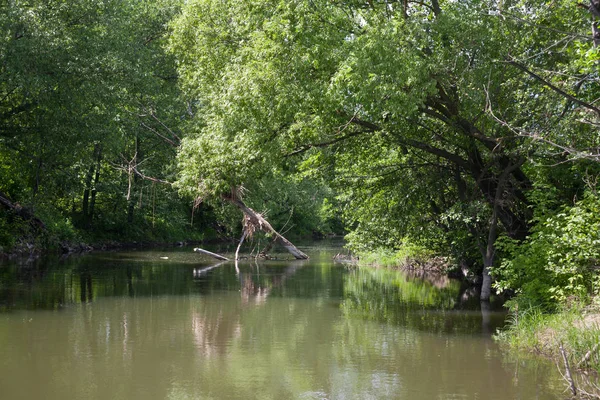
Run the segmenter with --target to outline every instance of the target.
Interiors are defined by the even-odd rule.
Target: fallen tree
[[[272,237],[274,242],[282,246],[297,259],[307,259],[310,257],[300,250],[292,243],[282,235],[274,229],[268,221],[262,215],[246,205],[241,198],[243,187],[233,187],[230,193],[220,195],[221,199],[228,202],[241,210],[244,215],[244,232],[237,248],[235,258],[238,259],[239,250],[246,237],[250,237],[253,232],[257,230],[264,232]],[[149,180],[156,183],[172,185],[172,183],[164,180],[150,177],[144,174],[137,169],[138,165],[132,161],[128,168],[129,174],[134,174],[145,180]],[[195,203],[195,207],[203,201],[198,198]],[[213,192],[213,196],[217,197],[219,195]],[[126,168],[118,168],[124,170]]]
[[[265,254],[269,251],[275,242],[282,246],[297,259],[307,259],[310,257],[300,250],[288,240],[274,229],[271,225],[262,215],[246,205],[238,196],[232,195],[223,198],[240,209],[244,214],[242,235],[236,250],[234,260],[239,260],[239,251],[246,238],[251,238],[258,229],[270,235],[274,238],[260,254]],[[220,260],[229,261],[229,259],[221,255],[199,248],[194,248],[194,251],[205,254]]]
[[[284,248],[297,259],[308,259],[309,257],[281,234],[274,229],[271,225],[262,215],[246,205],[241,199],[238,193],[235,189],[231,194],[222,196],[222,198],[238,208],[244,213],[244,230],[243,235],[238,246],[238,251],[245,238],[257,230],[260,230],[273,237],[275,242]],[[236,252],[236,259],[237,257],[237,250]]]
[[[2,192],[0,192],[0,204],[21,218],[26,221],[30,221],[34,227],[44,230],[46,229],[45,223],[38,218],[34,214],[30,209],[24,207],[17,203],[12,202],[8,196]]]

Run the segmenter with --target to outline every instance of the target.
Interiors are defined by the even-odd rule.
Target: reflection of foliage
[[[266,265],[244,263],[239,266],[241,273],[236,275],[233,264],[205,267],[200,267],[196,253],[171,252],[167,261],[158,258],[165,253],[148,251],[127,253],[92,255],[68,259],[57,263],[57,260],[44,260],[28,266],[8,265],[0,269],[0,311],[11,309],[58,309],[69,305],[94,301],[102,297],[140,297],[166,295],[206,294],[216,291],[226,291],[241,292],[242,299],[251,304],[258,304],[265,301],[268,296],[314,298],[317,292],[337,297],[341,296],[343,270],[329,267],[317,268],[303,268],[304,264],[296,262],[271,262]]]
[[[454,306],[458,293],[460,285],[458,281],[445,280],[447,286],[439,288],[429,281],[421,279],[412,279],[406,274],[400,271],[384,269],[379,269],[359,268],[349,275],[346,285],[346,292],[349,293],[363,295],[373,295],[376,297],[380,297],[396,298],[404,303],[416,305],[419,308],[427,308],[450,309]]]
[[[73,304],[89,302],[101,297],[127,296],[136,297],[163,295],[180,295],[203,291],[234,288],[239,290],[239,283],[234,275],[218,270],[214,271],[215,278],[210,280],[193,281],[193,265],[180,264],[147,260],[143,262],[137,260],[124,258],[92,257],[88,256],[64,261],[55,266],[53,262],[41,262],[27,267],[19,266],[6,266],[0,270],[0,310],[17,309],[58,309]]]
[[[438,282],[420,278],[412,278],[404,272],[385,269],[360,268],[347,275],[344,300],[341,306],[345,316],[371,319],[398,324],[411,328],[441,332],[472,332],[481,331],[481,314],[474,312],[470,314],[451,311],[457,307],[460,293],[460,283],[443,277]]]
[[[462,398],[481,398],[493,380],[499,398],[536,398],[546,394],[553,375],[545,374],[535,380],[519,370],[519,382],[513,382],[514,368],[501,368],[499,350],[488,337],[477,338],[466,335],[440,335],[357,318],[344,318],[338,306],[344,289],[350,300],[389,302],[390,321],[394,321],[394,308],[409,315],[407,325],[441,332],[440,324],[451,320],[451,308],[457,306],[459,289],[455,283],[441,280],[433,284],[392,271],[378,270],[348,271],[331,263],[331,254],[319,256],[316,250],[308,262],[239,263],[239,276],[231,263],[203,268],[185,253],[169,252],[169,260],[158,259],[164,252],[142,252],[74,258],[60,265],[0,269],[0,303],[4,302],[3,285],[24,289],[18,294],[39,292],[41,301],[58,299],[70,309],[65,312],[25,312],[4,314],[0,330],[0,344],[5,344],[0,372],[4,398],[37,398],[34,389],[61,398],[96,398],[227,399],[399,398],[410,399],[418,392],[422,398],[448,398],[448,392]],[[54,380],[40,379],[37,385],[14,384],[5,378],[16,376],[29,381],[41,360],[51,360],[53,367],[38,371],[51,374]],[[94,303],[79,307],[81,283],[88,282],[92,282]],[[255,295],[269,291],[269,296],[257,308]],[[89,390],[108,385],[107,393]],[[29,298],[15,298],[21,307]],[[69,385],[51,386],[56,382],[69,382]]]

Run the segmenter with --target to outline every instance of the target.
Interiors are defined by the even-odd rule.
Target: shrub
[[[587,193],[583,199],[570,207],[564,207],[557,213],[541,221],[534,227],[533,232],[525,242],[520,244],[504,238],[499,242],[499,247],[510,255],[500,265],[491,271],[496,279],[495,286],[498,291],[512,290],[516,292],[521,303],[538,306],[547,311],[553,310],[572,296],[583,299],[591,294],[596,294],[598,285],[598,277],[595,266],[600,258],[600,200],[596,194]]]
[[[363,252],[359,252],[360,260],[361,260],[360,265],[370,265],[382,267],[407,267],[414,263],[422,263],[427,261],[434,257],[434,253],[428,249],[407,239],[406,238],[397,250],[393,250],[382,248],[377,249],[373,251]]]

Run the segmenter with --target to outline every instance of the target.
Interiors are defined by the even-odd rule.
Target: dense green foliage
[[[2,3],[0,17],[3,35],[0,42],[1,69],[0,93],[0,193],[10,202],[25,207],[45,224],[47,230],[32,229],[22,215],[10,216],[2,222],[12,230],[13,237],[42,241],[43,246],[55,245],[60,241],[108,239],[152,239],[182,227],[181,219],[188,213],[172,190],[140,180],[135,170],[147,175],[168,176],[176,150],[159,135],[169,136],[186,110],[179,100],[173,60],[162,48],[167,22],[178,9],[176,1],[111,1],[97,2],[82,1],[12,1]],[[15,245],[14,241],[3,239],[0,245]]]
[[[67,240],[177,240],[187,237],[229,237],[239,235],[241,215],[229,201],[242,195],[249,206],[265,215],[275,227],[293,236],[347,231],[348,246],[359,253],[378,249],[387,254],[424,253],[445,255],[466,273],[482,276],[482,299],[487,299],[493,277],[498,290],[517,293],[523,302],[553,309],[570,298],[595,295],[598,232],[596,184],[599,168],[598,48],[588,21],[595,18],[596,1],[588,8],[574,1],[513,0],[496,2],[427,0],[423,2],[298,0],[238,1],[234,0],[14,1],[0,3],[0,196],[5,200],[0,211],[0,246],[12,247],[35,239],[46,247]]]
[[[549,309],[564,303],[572,296],[583,300],[589,295],[598,295],[599,277],[597,273],[600,242],[600,200],[596,194],[589,193],[572,207],[564,207],[557,213],[539,222],[533,229],[531,236],[523,243],[505,243],[509,255],[493,272],[497,278],[496,287],[500,290],[516,290],[523,304]]]
[[[597,57],[588,22],[593,13],[573,2],[510,1],[506,2],[451,1],[404,2],[372,1],[232,1],[195,0],[187,2],[174,22],[168,49],[176,56],[183,91],[194,99],[198,111],[191,121],[179,155],[179,188],[201,198],[219,198],[235,187],[250,185],[274,171],[321,179],[337,192],[337,204],[349,231],[349,247],[360,251],[379,248],[399,250],[407,241],[453,257],[457,263],[483,275],[484,288],[490,288],[489,271],[496,270],[499,288],[521,289],[516,282],[505,279],[516,268],[526,281],[541,279],[539,287],[551,288],[530,268],[520,268],[516,253],[508,247],[497,249],[496,240],[500,235],[518,242],[543,229],[536,218],[542,209],[547,217],[573,205],[572,199],[586,187],[585,176],[594,177],[599,110],[593,105],[597,94]],[[579,272],[565,267],[564,275],[556,283],[559,287],[578,279]],[[559,225],[570,223],[565,218],[552,221]],[[557,292],[543,298],[562,299]],[[551,240],[536,246],[556,246]]]
[[[112,0],[99,2],[88,0],[14,1],[0,3],[0,196],[3,200],[0,211],[0,249],[45,248],[79,242],[148,241],[171,241],[214,236],[214,232],[238,233],[240,216],[225,218],[218,204],[206,204],[193,212],[191,198],[181,198],[171,185],[176,175],[176,156],[180,142],[186,135],[187,120],[196,113],[197,101],[181,95],[174,56],[165,51],[168,23],[180,10],[181,1]],[[262,198],[278,223],[289,219],[304,233],[315,231],[331,232],[326,218],[319,218],[327,188],[321,184],[297,182],[280,174],[275,179],[288,182],[298,189],[282,195],[281,186],[268,188],[264,177],[248,187]]]

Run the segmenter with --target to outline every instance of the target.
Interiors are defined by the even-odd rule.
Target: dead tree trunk
[[[34,214],[30,209],[23,207],[17,203],[13,203],[6,194],[0,192],[0,205],[1,205],[23,219],[23,220],[30,221],[34,227],[39,228],[37,229],[45,230],[46,228],[45,224],[38,218]]]
[[[242,236],[236,250],[235,257],[235,261],[239,260],[239,251],[246,237],[247,233],[246,229],[244,229],[242,235]]]
[[[262,215],[249,207],[241,200],[232,196],[224,196],[223,198],[240,209],[247,218],[249,222],[257,229],[259,229],[268,234],[272,235],[277,243],[282,246],[297,259],[308,259],[309,257],[295,246],[288,240],[276,231]]]

